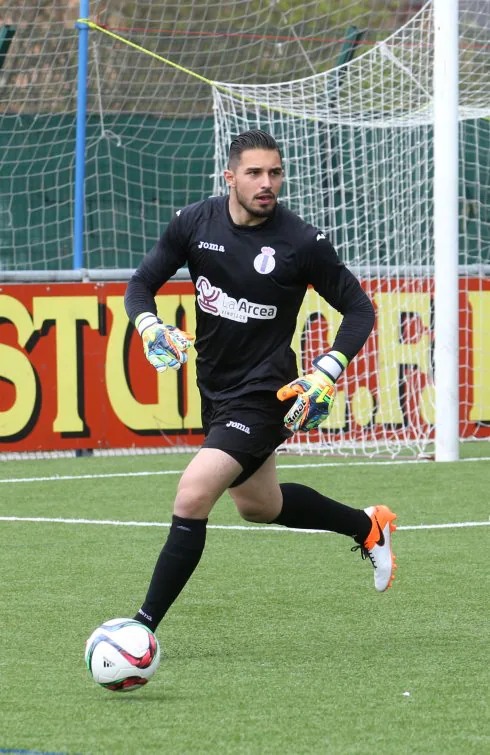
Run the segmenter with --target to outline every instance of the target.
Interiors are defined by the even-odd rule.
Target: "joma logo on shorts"
[[[250,428],[241,423],[233,421],[229,421],[226,425],[226,427],[232,427],[248,434],[250,434]]]
[[[198,247],[200,249],[204,249],[208,250],[221,252],[225,252],[225,249],[223,245],[220,245],[213,243],[202,241],[200,241]]]

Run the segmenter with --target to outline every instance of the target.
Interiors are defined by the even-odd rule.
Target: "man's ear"
[[[235,186],[235,176],[234,172],[228,169],[224,169],[224,177],[227,184],[230,188]]]

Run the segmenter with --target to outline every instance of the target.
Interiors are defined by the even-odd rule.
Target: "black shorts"
[[[242,466],[243,470],[230,487],[234,487],[246,481],[287,438],[293,434],[285,426],[283,420],[293,401],[280,402],[273,391],[259,391],[249,393],[239,397],[214,402],[204,398],[202,400],[202,423],[206,437],[202,447],[219,449],[229,454]]]

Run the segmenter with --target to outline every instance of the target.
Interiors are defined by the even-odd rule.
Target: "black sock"
[[[371,520],[363,510],[350,507],[329,498],[306,486],[294,483],[286,483],[280,485],[283,496],[283,508],[274,522],[290,528],[327,530],[353,537],[358,543],[363,543],[368,535],[371,528]]]
[[[207,519],[192,519],[182,518],[174,515],[168,537],[155,566],[146,598],[142,606],[134,618],[149,627],[154,631],[191,576],[198,564],[205,546]]]

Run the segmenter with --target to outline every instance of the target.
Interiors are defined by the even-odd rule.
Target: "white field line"
[[[33,517],[0,516],[0,521],[9,522],[49,523],[72,524],[99,525],[136,527],[156,527],[161,528],[170,527],[170,522],[121,521],[117,520],[97,520],[77,518]],[[270,532],[318,534],[332,534],[325,530],[303,529],[296,529],[270,525],[208,525],[206,529],[215,530],[242,531],[257,531],[265,533]],[[412,525],[398,526],[396,531],[421,530],[448,529],[470,527],[490,526],[490,521],[484,521],[462,522],[452,523]]]
[[[95,474],[73,475],[56,475],[40,477],[28,477],[0,479],[0,483],[13,484],[18,483],[41,482],[49,482],[71,480],[100,479],[155,476],[168,475],[181,475],[185,469],[178,470],[163,470],[132,472],[102,473]],[[422,464],[433,463],[429,460],[419,459],[421,460],[400,460],[378,461],[350,462],[335,462],[296,464],[278,464],[276,469],[295,469],[341,467],[372,466],[388,466],[414,464]],[[490,461],[490,457],[477,457],[463,459],[456,463]]]

